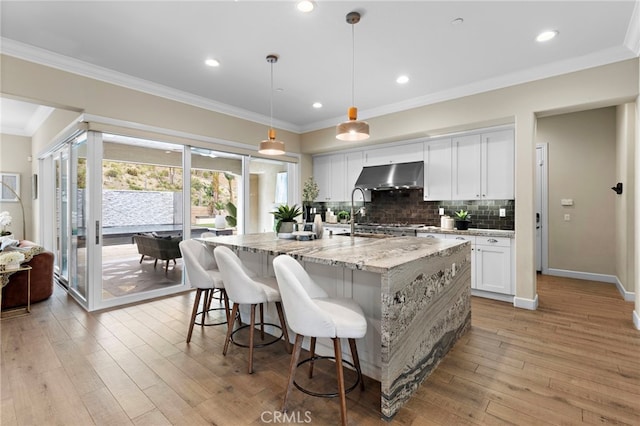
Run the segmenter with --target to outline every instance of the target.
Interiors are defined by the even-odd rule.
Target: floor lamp
[[[23,203],[20,196],[15,192],[13,188],[12,188],[4,182],[0,180],[0,184],[4,187],[8,189],[16,198],[19,203],[21,208],[22,218],[22,232],[23,230],[22,238],[26,240],[26,228],[25,213]]]

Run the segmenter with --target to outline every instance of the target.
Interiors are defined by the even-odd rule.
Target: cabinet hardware
[[[498,240],[491,238],[493,239],[489,239],[488,242],[491,243],[497,243],[498,241]]]

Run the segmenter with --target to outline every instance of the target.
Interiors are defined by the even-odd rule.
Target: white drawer
[[[476,236],[476,245],[494,246],[503,247],[509,247],[511,244],[511,238],[501,237],[480,236]]]
[[[434,238],[445,239],[447,238],[446,234],[435,233],[421,232],[417,232],[416,236],[418,237],[425,238]]]
[[[452,234],[448,234],[447,237],[449,239],[461,240],[470,241],[472,244],[477,243],[476,236],[472,235],[462,235]]]

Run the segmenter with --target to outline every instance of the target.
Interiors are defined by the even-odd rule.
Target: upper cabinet
[[[357,180],[362,170],[364,163],[364,153],[361,151],[357,151],[344,154],[344,160],[346,180],[345,194],[346,198],[343,201],[350,201],[352,192],[355,186]],[[363,201],[363,196],[361,191],[356,191],[353,195],[354,201]],[[371,190],[364,190],[365,194],[364,201],[371,201]]]
[[[364,166],[371,166],[387,164],[423,161],[423,142],[414,143],[394,145],[386,147],[370,149],[364,151]]]
[[[322,155],[313,157],[313,172],[314,178],[318,185],[319,193],[316,201],[323,202],[341,202],[350,201],[351,194],[357,180],[363,168],[364,157],[362,151],[357,151],[344,154]],[[362,201],[363,197],[361,191],[354,192],[354,201]],[[370,201],[370,191],[365,191],[366,196],[364,201]]]
[[[514,199],[514,146],[513,129],[504,130],[473,135],[460,136],[452,138],[452,199],[457,200],[496,199]]]
[[[515,174],[514,169],[514,133],[512,129],[482,134],[482,165],[483,169],[482,178],[482,198],[487,199],[513,199],[515,194],[514,187]]]
[[[424,143],[424,201],[439,200],[452,200],[452,157],[451,138],[429,141]]]
[[[499,199],[514,199],[514,129],[505,129],[481,133],[477,131],[450,137],[444,137],[423,142],[400,143],[378,148],[335,154],[313,156],[313,174],[319,188],[318,202],[349,202],[352,191],[363,167],[406,162],[424,161],[424,201]],[[354,193],[354,201],[362,201],[362,194],[358,191]],[[366,191],[366,201],[370,201],[370,191]]]
[[[313,176],[318,185],[319,192],[316,201],[322,202],[331,201],[345,201],[347,198],[346,193],[345,170],[345,154],[336,154],[334,155],[313,156]]]

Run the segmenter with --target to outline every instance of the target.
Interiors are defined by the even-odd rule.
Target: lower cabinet
[[[417,233],[418,237],[466,240],[471,242],[471,288],[478,291],[509,295],[514,295],[512,283],[513,279],[512,254],[512,239],[503,237],[491,237],[468,235],[447,234],[435,233]],[[476,294],[478,295],[487,296],[487,294]]]
[[[474,252],[476,277],[475,278],[475,289],[505,294],[513,294],[512,285],[511,242],[511,238],[487,237],[478,237],[476,239],[475,246],[471,248]]]

